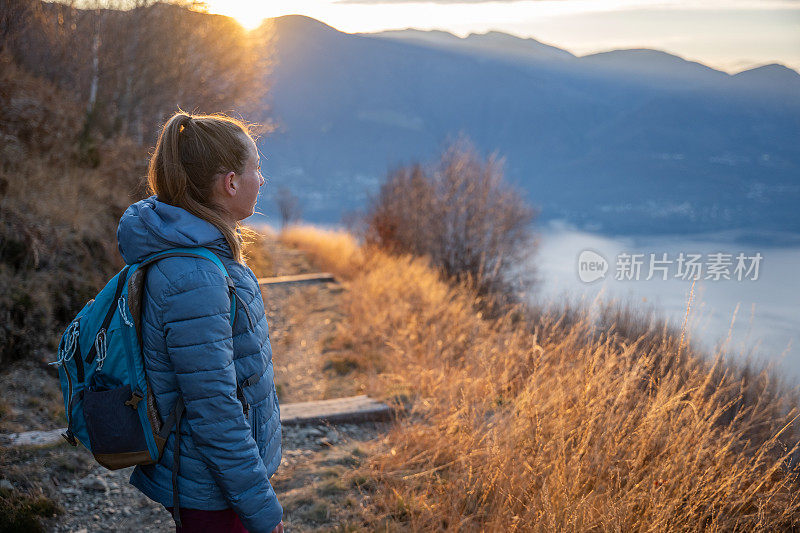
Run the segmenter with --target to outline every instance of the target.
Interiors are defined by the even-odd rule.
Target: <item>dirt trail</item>
[[[42,449],[13,449],[0,447],[0,484],[7,480],[15,489],[41,491],[63,508],[65,512],[47,522],[48,531],[175,531],[172,519],[164,508],[150,501],[129,484],[130,468],[112,472],[100,467],[82,447],[73,448],[63,444]],[[364,459],[366,448],[385,431],[387,425],[378,423],[357,425],[284,427],[282,464],[271,480],[284,508],[284,522],[288,531],[353,530],[359,527],[359,510],[366,500],[356,484],[348,481],[347,474]],[[341,288],[335,283],[269,287],[262,292],[270,327],[277,386],[281,403],[346,396],[362,393],[366,386],[366,378],[346,365],[336,364],[338,352],[328,348],[338,325],[345,318],[340,309]],[[26,362],[0,375],[0,387],[12,401],[0,406],[0,432],[59,427],[63,416],[57,379],[40,366]],[[308,273],[318,271],[301,252],[290,249],[269,237],[265,242],[273,261],[273,275]]]
[[[286,403],[350,396],[366,391],[366,376],[343,362],[347,361],[346,350],[335,349],[331,346],[338,325],[346,318],[341,309],[342,288],[336,283],[270,286],[262,290],[271,336],[276,380],[280,401]],[[357,527],[359,510],[365,499],[356,486],[346,481],[346,473],[363,460],[365,448],[387,428],[385,424],[350,424],[333,427],[284,428],[283,461],[272,482],[284,507],[286,530],[297,531],[329,530],[334,527]],[[319,271],[302,252],[290,249],[269,237],[265,242],[273,261],[272,269],[275,276],[315,272]]]
[[[328,345],[336,330],[336,325],[344,319],[339,301],[342,290],[338,283],[322,282],[310,284],[271,285],[263,288],[262,293],[270,326],[273,351],[273,361],[280,401],[287,403],[348,396],[363,393],[362,383],[355,382],[350,375],[345,379],[329,367],[326,373],[326,363],[330,364],[324,356]],[[301,252],[287,248],[276,241],[269,239],[265,242],[273,259],[273,270],[276,276],[314,272],[318,271]]]

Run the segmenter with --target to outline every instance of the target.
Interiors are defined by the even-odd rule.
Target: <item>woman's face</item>
[[[260,171],[260,156],[255,144],[251,138],[247,135],[246,140],[249,147],[249,155],[242,175],[233,175],[233,183],[236,188],[236,194],[230,198],[228,209],[237,221],[251,216],[254,212],[260,187],[265,181]]]

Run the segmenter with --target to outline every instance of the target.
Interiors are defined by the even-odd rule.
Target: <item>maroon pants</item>
[[[182,527],[176,527],[176,533],[248,533],[233,509],[217,510],[210,511],[186,508],[180,507],[180,514]],[[167,507],[167,509],[172,515],[173,507]]]

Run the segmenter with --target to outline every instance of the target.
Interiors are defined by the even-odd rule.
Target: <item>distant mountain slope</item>
[[[584,56],[578,58],[582,67],[592,67],[609,71],[619,75],[629,75],[650,78],[663,82],[670,79],[674,80],[700,82],[722,82],[731,77],[726,73],[712,68],[697,62],[687,60],[672,54],[657,50],[645,49],[626,49],[603,52]]]
[[[800,93],[800,77],[797,72],[783,65],[777,64],[769,64],[740,72],[734,75],[734,83],[745,89],[773,94],[777,94],[784,98],[797,98]]]
[[[542,43],[532,38],[523,39],[512,35],[497,31],[491,31],[482,34],[472,33],[463,39],[447,32],[437,30],[425,31],[413,29],[405,30],[392,30],[370,34],[358,34],[366,36],[397,39],[408,42],[413,42],[475,53],[482,53],[494,57],[522,60],[541,61],[554,61],[576,59],[573,54],[562,49]]]
[[[792,89],[800,76],[795,71],[764,67],[733,76],[656,50],[615,51],[578,58],[533,40],[493,33],[462,39],[443,32],[406,32],[405,37],[342,33],[314,19],[295,15],[272,19],[261,28],[264,40],[274,46],[276,65],[270,77],[272,109],[281,129],[261,142],[273,191],[284,183],[300,194],[308,220],[335,223],[345,210],[360,207],[392,165],[435,156],[446,137],[464,131],[485,151],[497,150],[507,158],[507,176],[526,191],[531,202],[541,206],[543,219],[564,218],[582,227],[618,233],[707,231],[734,228],[800,231],[797,208],[800,192],[800,92]],[[260,210],[277,217],[268,189]],[[533,52],[519,56],[526,46]],[[502,56],[504,47],[515,50]]]

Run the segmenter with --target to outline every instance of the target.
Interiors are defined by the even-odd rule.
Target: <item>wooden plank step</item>
[[[66,442],[60,435],[66,431],[66,428],[44,431],[31,431],[18,433],[14,433],[0,436],[0,444],[4,445],[19,446],[42,446],[55,444],[61,442]]]
[[[339,423],[355,423],[378,420],[386,420],[390,418],[391,410],[388,406],[365,395],[360,395],[351,397],[286,404],[281,406],[281,424],[286,425],[294,425],[328,423],[334,424]]]
[[[281,412],[281,423],[288,426],[309,424],[332,423],[359,423],[363,422],[389,419],[391,414],[390,407],[365,395],[325,400],[284,404],[280,406]],[[60,435],[65,432],[66,428],[44,431],[32,431],[0,435],[0,445],[9,446],[43,446],[57,444],[65,441]]]
[[[273,277],[258,278],[258,282],[260,286],[269,285],[296,283],[331,282],[335,280],[334,274],[324,272],[322,273],[311,273]]]

